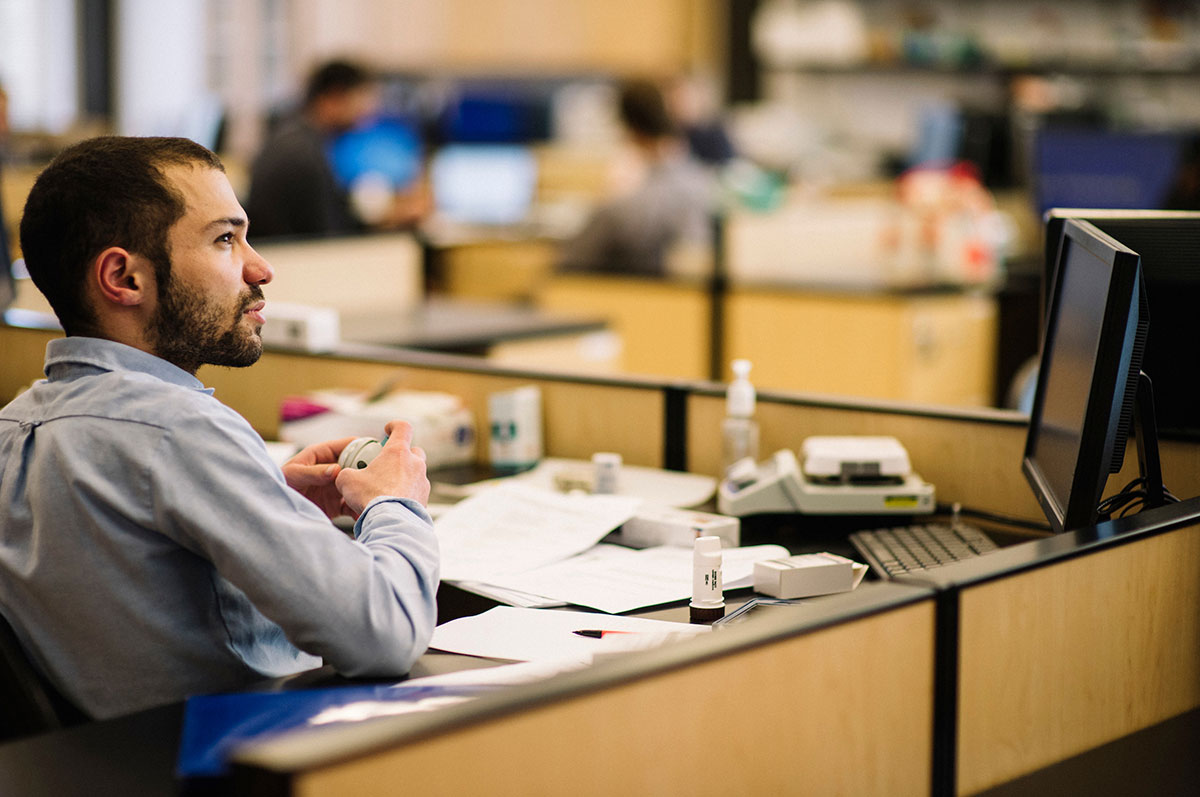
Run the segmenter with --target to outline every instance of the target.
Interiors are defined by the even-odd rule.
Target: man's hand
[[[314,503],[331,519],[349,513],[344,505],[341,494],[336,484],[336,478],[340,470],[337,461],[343,449],[355,438],[348,437],[312,445],[303,449],[281,467],[288,484]]]
[[[386,427],[387,441],[380,453],[364,469],[344,469],[336,474],[336,486],[345,505],[356,518],[374,498],[384,495],[414,499],[424,505],[428,501],[430,485],[426,475],[425,452],[411,445],[413,431],[411,425],[402,421],[390,421]],[[342,448],[349,441],[342,442]]]

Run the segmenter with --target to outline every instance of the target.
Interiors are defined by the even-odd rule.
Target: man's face
[[[270,266],[247,244],[247,218],[223,172],[200,166],[178,166],[163,171],[185,200],[186,212],[168,231],[170,262],[169,278],[157,286],[157,301],[149,331],[151,345],[156,354],[192,374],[203,364],[241,367],[255,363],[262,352],[260,332],[264,319],[262,286],[274,277]]]

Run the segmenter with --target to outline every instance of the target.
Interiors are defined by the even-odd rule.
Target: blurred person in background
[[[378,77],[361,64],[335,59],[317,67],[309,77],[299,113],[280,122],[252,165],[246,208],[254,223],[254,238],[340,235],[363,231],[370,227],[393,228],[411,223],[423,213],[422,197],[393,195],[390,185],[380,191],[376,183],[365,187],[364,196],[354,195],[338,178],[330,158],[331,143],[373,118],[381,106]]]
[[[657,84],[637,78],[621,84],[618,96],[619,117],[637,159],[636,177],[595,210],[581,231],[564,245],[559,264],[560,271],[608,272],[629,274],[664,275],[672,250],[682,245],[709,246],[711,238],[711,218],[717,207],[715,180],[701,164],[691,158]]]

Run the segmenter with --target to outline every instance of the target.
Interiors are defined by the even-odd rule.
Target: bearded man
[[[422,450],[411,446],[411,427],[393,421],[382,453],[364,470],[340,470],[335,462],[349,438],[308,447],[281,468],[273,463],[262,440],[242,417],[216,400],[194,375],[202,364],[243,367],[258,360],[271,267],[247,242],[248,221],[215,154],[186,139],[108,137],[85,141],[61,153],[36,180],[19,227],[28,272],[56,313],[67,336],[47,344],[44,379],[0,410],[0,608],[37,671],[85,716],[103,718],[328,664],[347,676],[404,674],[427,647],[435,620],[439,554],[425,503],[429,489]],[[353,539],[337,529],[331,516],[356,516]]]

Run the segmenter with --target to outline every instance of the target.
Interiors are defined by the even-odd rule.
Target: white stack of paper
[[[567,662],[572,661],[587,663],[598,653],[629,647],[623,636],[627,634],[652,635],[657,642],[709,632],[710,626],[583,612],[517,608],[501,606],[478,615],[456,619],[436,627],[430,647],[460,654],[518,661]],[[623,633],[598,639],[576,635],[577,630],[619,631]],[[641,648],[641,640],[627,640]]]
[[[493,586],[608,612],[618,613],[688,599],[692,590],[693,551],[689,548],[665,546],[636,550],[613,545],[598,545],[585,553],[551,565],[524,572],[495,577],[490,581]],[[785,557],[789,554],[781,545],[761,545],[722,550],[723,585],[728,590],[752,585],[754,562]]]
[[[498,576],[523,572],[560,561],[590,548],[633,515],[640,502],[638,498],[610,495],[574,495],[560,494],[515,483],[505,483],[466,499],[440,515],[435,524],[442,556],[441,573],[445,581],[476,581],[494,585]]]

